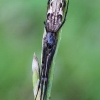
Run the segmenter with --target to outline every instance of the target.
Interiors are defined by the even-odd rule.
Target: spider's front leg
[[[58,33],[60,29],[61,29],[64,24],[65,23],[68,10],[69,0],[68,0],[67,5],[65,1],[65,11],[62,13],[66,13],[64,14],[64,18],[61,24],[57,30],[55,31]],[[66,6],[67,6],[67,7],[66,8]]]
[[[39,76],[39,81],[38,85],[37,92],[35,99],[36,100],[38,95],[40,95],[40,100],[43,100],[41,98],[43,97],[41,97],[43,90],[43,82],[44,84],[43,79],[43,75],[45,72],[46,65],[47,55],[47,48],[45,38],[43,40],[43,47],[42,56],[42,60],[41,69],[39,69],[39,73],[40,71]],[[40,93],[39,94],[39,92],[40,92]]]
[[[48,86],[48,83],[50,71],[50,67],[53,67],[51,66],[55,52],[57,44],[57,42],[52,48],[48,56],[46,65],[47,69],[45,73],[45,76],[44,87],[45,85],[44,89],[44,93],[43,100],[45,100],[46,95]]]

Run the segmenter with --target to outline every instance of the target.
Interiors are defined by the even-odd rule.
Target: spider
[[[67,5],[65,0],[59,0],[59,2],[56,0],[49,0],[48,2],[47,17],[46,22],[44,22],[44,25],[46,32],[45,36],[43,38],[43,46],[42,59],[42,63],[40,73],[40,80],[38,86],[37,94],[35,98],[35,100],[36,100],[38,94],[39,88],[41,91],[40,96],[40,100],[45,100],[46,96],[46,90],[47,92],[49,74],[50,69],[53,59],[56,49],[58,40],[58,34],[59,32],[66,20],[67,10],[68,12],[68,6],[69,2],[67,2]],[[64,12],[65,10],[65,14],[63,14]],[[63,13],[60,12],[62,11]]]

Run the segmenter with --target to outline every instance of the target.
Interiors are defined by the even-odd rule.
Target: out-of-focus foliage
[[[55,71],[51,97],[51,100],[100,100],[100,0],[70,0],[69,5],[69,9],[66,22],[63,27],[61,35],[62,37],[57,55],[55,62]],[[42,24],[46,17],[46,12],[47,0],[0,0],[0,100],[33,100],[32,79],[31,74],[32,76],[31,65],[34,52],[35,51],[40,61],[41,45],[44,25]]]

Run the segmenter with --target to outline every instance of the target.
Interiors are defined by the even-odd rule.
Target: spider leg
[[[52,61],[53,61],[54,53],[55,55],[56,45],[57,45],[56,43],[53,47],[51,52],[48,56],[46,67],[47,67],[47,72],[44,73],[46,73],[45,78],[44,86],[45,84],[44,91],[43,100],[45,100],[47,90],[48,86],[48,83],[49,73]]]
[[[42,73],[44,72],[45,68],[46,56],[47,47],[45,45],[43,48],[42,61],[42,69],[40,70],[39,68],[39,82],[37,92],[35,99],[36,100],[40,87],[41,88],[41,92],[43,87],[42,84]]]
[[[43,100],[45,100],[47,88],[48,83],[48,79],[47,77],[44,83],[44,91]]]
[[[43,100],[44,91],[45,83],[45,73],[47,60],[48,52],[48,48],[44,37],[43,51],[42,64],[41,77],[41,91],[40,100]]]
[[[68,10],[69,0],[68,0],[67,5],[67,6],[64,19],[63,23],[63,25],[66,20],[66,18]]]
[[[64,24],[65,23],[68,10],[69,0],[68,0],[67,5],[66,12],[65,13],[64,20],[62,22],[62,24],[61,24],[56,32],[58,33],[60,29],[61,29]]]
[[[43,86],[44,80],[42,78],[41,85],[41,91],[40,100],[42,100],[42,97],[43,93],[42,95],[43,91]]]

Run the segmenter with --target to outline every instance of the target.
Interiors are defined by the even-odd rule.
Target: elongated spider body
[[[43,44],[42,48],[43,46],[42,57],[42,63],[40,73],[40,79],[38,87],[37,94],[35,100],[36,100],[38,94],[39,88],[41,91],[40,96],[40,100],[45,100],[46,96],[47,96],[46,93],[48,85],[48,81],[50,80],[48,80],[50,72],[50,69],[53,59],[56,49],[58,40],[58,36],[59,32],[66,20],[67,10],[68,12],[68,4],[70,3],[65,1],[67,0],[48,0],[47,15],[46,21],[44,23],[46,33],[43,38]]]

